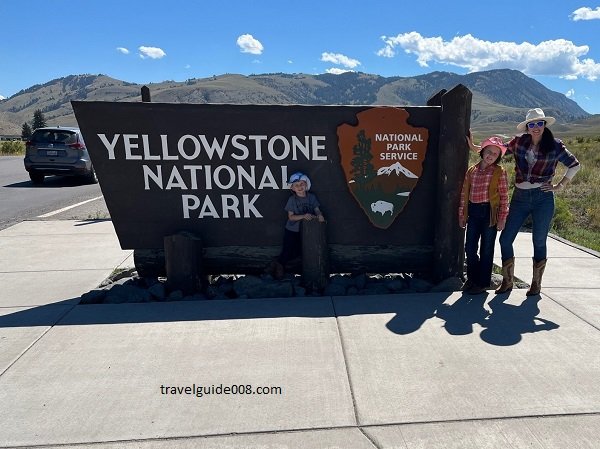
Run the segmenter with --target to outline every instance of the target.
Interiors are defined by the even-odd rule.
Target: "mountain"
[[[382,167],[377,170],[377,175],[390,175],[395,172],[396,175],[403,174],[409,178],[419,178],[415,174],[406,168],[398,162],[397,162],[392,165],[387,167]]]
[[[424,106],[429,98],[443,89],[450,89],[461,83],[473,92],[471,123],[475,131],[490,128],[495,132],[513,133],[515,124],[523,119],[528,108],[541,106],[548,115],[556,117],[559,125],[583,120],[583,126],[590,115],[563,94],[552,91],[518,71],[502,69],[461,75],[445,72],[435,72],[414,77],[385,77],[357,72],[350,72],[339,75],[327,74],[316,75],[275,73],[245,76],[229,74],[200,79],[190,79],[183,82],[168,81],[148,84],[153,102],[263,104],[324,104]],[[74,100],[127,101],[141,101],[140,85],[101,75],[72,75],[28,88],[0,102],[0,134],[19,135],[24,122],[31,122],[35,109],[41,109],[50,125],[77,125],[69,101]]]

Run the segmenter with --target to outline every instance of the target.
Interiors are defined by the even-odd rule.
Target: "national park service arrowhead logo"
[[[337,131],[341,162],[350,191],[368,217],[372,224],[383,229],[387,229],[404,208],[421,175],[428,142],[428,130],[424,128],[417,128],[406,123],[410,113],[403,109],[390,107],[373,107],[357,114],[358,122],[356,126],[345,124],[338,126]]]

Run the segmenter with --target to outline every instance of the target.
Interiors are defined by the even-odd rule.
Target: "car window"
[[[77,142],[77,133],[71,131],[53,130],[38,130],[33,133],[31,140],[37,143],[60,143],[69,144]]]

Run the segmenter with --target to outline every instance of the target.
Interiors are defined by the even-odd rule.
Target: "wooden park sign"
[[[471,92],[461,84],[448,92],[442,91],[431,98],[426,107],[185,104],[72,101],[75,114],[87,144],[122,249],[134,249],[138,255],[163,250],[165,238],[185,231],[200,238],[202,266],[206,273],[258,273],[280,252],[286,214],[283,209],[290,192],[287,182],[290,174],[298,170],[308,174],[327,220],[326,233],[331,272],[430,272],[437,280],[463,272],[463,231],[458,227],[457,212],[461,183],[467,167],[468,152],[464,138],[469,127]]]

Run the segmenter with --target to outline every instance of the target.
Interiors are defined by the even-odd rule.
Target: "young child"
[[[320,223],[325,221],[324,217],[320,209],[320,205],[316,197],[313,193],[309,193],[311,186],[311,182],[307,175],[301,172],[295,172],[290,177],[288,182],[293,193],[288,200],[284,209],[288,213],[288,218],[285,226],[283,244],[281,253],[275,262],[274,273],[274,278],[281,279],[284,275],[284,268],[287,262],[301,255],[302,247],[300,228],[300,223],[303,219],[309,221],[313,219],[318,219]]]
[[[467,227],[465,249],[467,265],[467,280],[463,288],[470,294],[480,294],[485,292],[491,281],[495,241],[497,232],[504,229],[508,212],[508,184],[506,172],[498,163],[506,150],[504,143],[499,137],[490,137],[481,143],[480,155],[482,160],[469,168],[465,176],[461,196],[459,210],[459,224],[462,228]]]

